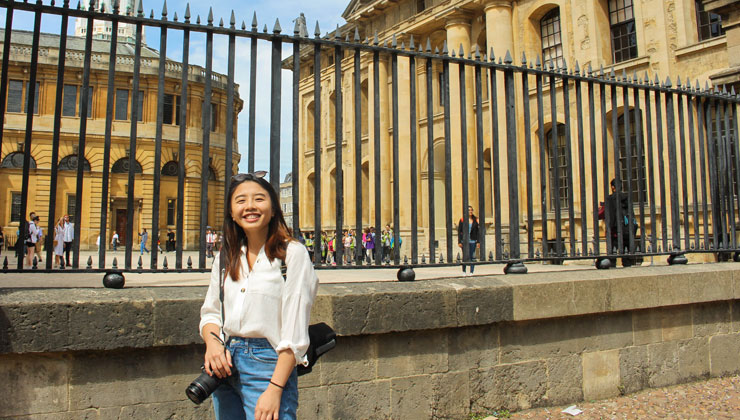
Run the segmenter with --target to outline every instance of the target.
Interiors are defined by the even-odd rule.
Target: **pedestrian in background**
[[[148,239],[148,233],[145,227],[142,232],[138,234],[141,237],[140,250],[142,256],[145,251],[148,253],[151,252],[146,248],[146,244]]]
[[[64,250],[66,261],[66,265],[67,267],[71,266],[70,253],[74,239],[74,224],[70,222],[69,215],[64,215],[64,233],[63,237],[64,245]]]
[[[117,247],[119,242],[119,236],[117,232],[115,231],[114,230],[111,243],[113,250],[113,251],[117,251]]]
[[[474,210],[472,206],[469,206],[468,211],[468,222],[469,242],[467,244],[471,261],[475,261],[475,254],[476,250],[479,245],[478,239],[479,237],[479,226],[477,217],[474,214]],[[457,230],[458,232],[458,245],[461,249],[463,247],[464,237],[463,233],[464,225],[464,221],[462,217],[458,224]],[[462,263],[462,271],[465,276],[467,276],[466,269],[466,264]],[[473,275],[475,265],[470,264],[470,275]]]
[[[2,255],[2,251],[4,247],[5,243],[5,240],[3,232],[1,228],[0,229],[0,255]]]

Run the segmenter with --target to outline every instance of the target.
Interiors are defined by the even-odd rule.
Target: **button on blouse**
[[[306,248],[298,242],[290,241],[286,251],[286,279],[282,278],[281,269],[282,261],[278,259],[270,261],[262,247],[251,271],[246,261],[246,247],[243,247],[241,255],[241,270],[238,282],[233,281],[227,272],[224,284],[224,321],[223,330],[227,338],[233,336],[256,338],[265,337],[276,351],[289,349],[294,353],[297,364],[308,364],[305,355],[309,345],[308,326],[311,308],[317,292],[318,280]],[[209,287],[201,310],[200,333],[206,324],[214,324],[221,327],[221,306],[219,298],[219,286],[220,260],[218,256],[214,260]]]

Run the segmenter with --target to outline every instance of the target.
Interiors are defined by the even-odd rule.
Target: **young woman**
[[[474,213],[473,207],[469,205],[468,212],[469,223],[468,225],[469,239],[468,248],[471,261],[475,259],[475,250],[481,246],[478,241],[479,237],[479,227],[478,220]],[[458,246],[462,248],[464,239],[463,230],[464,222],[462,217],[458,224]],[[473,275],[475,265],[470,265],[470,275]],[[465,276],[466,274],[466,265],[462,263],[462,270]]]
[[[64,268],[64,217],[60,217],[60,218],[55,226],[54,233],[54,265],[61,269]]]
[[[285,420],[295,419],[298,402],[297,374],[296,365],[307,363],[305,354],[309,345],[308,326],[311,307],[316,294],[318,281],[305,247],[291,238],[291,233],[284,220],[277,194],[271,185],[263,179],[265,172],[234,175],[229,186],[228,215],[223,224],[224,242],[220,254],[214,260],[210,284],[201,312],[200,332],[206,344],[205,369],[208,374],[227,379],[213,394],[216,419]],[[223,326],[220,296],[220,278],[223,274]],[[285,279],[280,272],[284,260],[287,270]]]

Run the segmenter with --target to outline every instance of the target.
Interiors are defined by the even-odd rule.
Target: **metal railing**
[[[358,252],[350,265],[343,264],[343,246],[336,247],[336,267],[426,266],[459,264],[463,262],[507,264],[506,272],[527,272],[522,262],[628,258],[664,255],[679,263],[686,252],[723,253],[738,251],[738,201],[740,190],[736,92],[649,77],[564,66],[521,59],[517,65],[508,52],[497,58],[490,52],[439,49],[407,37],[399,47],[395,36],[389,40],[337,32],[322,37],[317,23],[314,37],[302,36],[297,22],[293,35],[284,35],[277,21],[271,33],[259,30],[255,14],[251,27],[237,28],[233,12],[228,25],[214,23],[212,13],[204,24],[191,22],[189,6],[183,20],[169,19],[165,5],[159,19],[145,17],[141,6],[134,16],[113,11],[72,9],[66,0],[60,6],[2,0],[0,6],[6,11],[5,50],[10,46],[14,11],[32,12],[35,18],[30,56],[28,107],[33,107],[42,15],[61,16],[57,92],[64,86],[67,31],[70,17],[87,19],[79,115],[86,115],[90,70],[93,20],[108,21],[113,25],[109,62],[108,91],[113,92],[116,72],[116,29],[121,22],[136,25],[131,104],[137,103],[141,66],[142,31],[145,26],[160,28],[160,51],[151,235],[159,238],[160,177],[165,73],[180,72],[180,120],[187,121],[190,66],[188,53],[191,33],[205,33],[204,105],[209,113],[213,82],[219,82],[212,69],[214,34],[228,37],[228,59],[224,183],[232,176],[235,104],[236,39],[251,41],[249,98],[248,169],[254,171],[257,40],[271,44],[269,164],[270,182],[279,190],[281,130],[283,45],[293,46],[292,68],[292,227],[297,233],[308,216],[302,214],[300,145],[311,139],[299,130],[303,116],[299,89],[307,86],[314,91],[313,138],[316,145],[322,137],[322,76],[334,74],[334,145],[342,145],[346,130],[342,116],[353,115],[354,157],[344,159],[345,147],[333,147],[336,183],[334,214],[328,215],[331,227],[322,226],[322,165],[330,160],[326,146],[313,154],[313,236],[320,239],[323,230],[377,228],[372,264]],[[169,271],[208,270],[205,251],[208,187],[207,172],[201,176],[199,259],[196,268],[190,261],[183,267],[183,240],[178,240],[174,267],[164,266],[154,248],[150,268],[132,266],[135,171],[131,164],[128,174],[126,257],[122,268],[106,265],[106,240],[101,240],[96,268],[91,257],[85,269],[80,266],[80,242],[75,240],[73,269],[97,271],[111,270]],[[467,247],[455,253],[453,209],[467,209],[471,202],[478,202],[480,259],[474,260]],[[362,71],[371,69],[373,89],[367,107],[373,110],[367,156],[373,164],[372,200],[365,202],[360,191],[372,187],[362,183],[362,118],[369,118],[360,96]],[[106,239],[113,95],[107,97],[100,233]],[[62,98],[56,95],[49,214],[49,233],[55,216],[57,170]],[[389,260],[383,260],[380,229],[386,222],[382,203],[392,199],[389,215],[395,244],[400,244],[402,232],[410,244],[402,255],[401,246],[394,247]],[[391,171],[381,171],[381,113],[390,114]],[[184,159],[179,159],[176,237],[183,238]],[[183,34],[182,64],[166,61],[168,32]],[[0,88],[0,114],[5,114],[10,54],[3,54]],[[345,179],[354,182],[354,224],[346,223]],[[30,153],[24,153],[21,215],[27,212]],[[381,64],[390,66],[390,103],[381,103]],[[210,147],[210,118],[203,118],[202,167],[207,167]],[[444,246],[438,246],[435,207],[441,199],[444,207]],[[427,192],[424,198],[417,151],[427,148]],[[434,151],[440,125],[443,136],[443,168],[435,168]],[[83,158],[77,165],[76,208],[82,207]],[[24,151],[31,151],[34,114],[27,112]],[[79,118],[79,150],[84,156],[87,118]],[[408,168],[408,196],[401,196],[401,167]],[[179,126],[179,154],[185,156],[186,123]],[[137,123],[129,128],[131,157],[137,148]],[[469,243],[469,220],[463,216],[460,242]],[[318,240],[313,254],[318,268],[332,267],[322,259]],[[443,103],[442,124],[434,123],[436,101]],[[312,65],[312,77],[301,78],[305,56]],[[604,219],[618,222],[600,225],[598,209],[611,200],[617,204],[603,206]],[[353,93],[343,92],[342,80],[352,77]],[[392,182],[390,197],[381,194],[381,183]],[[74,219],[75,238],[80,238],[80,211]],[[399,74],[399,60],[411,70],[409,76]],[[409,121],[400,121],[400,110],[408,106]],[[51,269],[51,247],[47,244],[46,271]],[[453,147],[459,154],[460,167],[453,168]],[[16,269],[4,265],[3,272],[24,270],[20,258]],[[372,219],[362,216],[362,208],[372,206]],[[435,173],[443,173],[443,189],[435,183]],[[611,177],[619,187],[609,199]],[[321,58],[333,54],[333,65],[326,66]],[[453,120],[459,119],[460,133],[452,133]],[[416,112],[426,113],[425,129]],[[131,106],[131,121],[136,121],[137,107]],[[411,209],[402,221],[401,206]],[[434,89],[438,71],[442,87]],[[343,172],[346,161],[354,171]],[[453,98],[461,107],[452,110]],[[21,228],[21,241],[28,234]]]

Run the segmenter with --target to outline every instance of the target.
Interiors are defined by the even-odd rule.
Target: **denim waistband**
[[[236,346],[242,346],[256,348],[273,348],[269,342],[266,338],[258,338],[236,337],[230,337],[227,341],[227,345]]]

